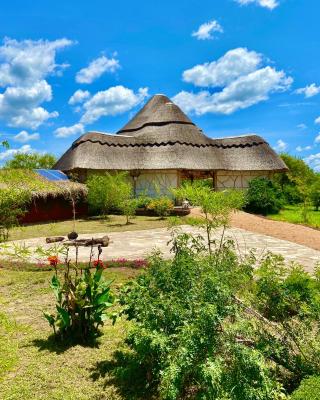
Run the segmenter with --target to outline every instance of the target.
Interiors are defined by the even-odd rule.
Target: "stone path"
[[[287,261],[293,261],[302,264],[307,270],[312,271],[316,263],[320,261],[320,251],[315,250],[310,248],[287,241],[237,228],[229,228],[226,232],[226,237],[233,239],[236,243],[239,254],[246,255],[252,247],[257,250],[257,254],[261,255],[267,251],[283,255]],[[116,232],[109,234],[111,241],[109,247],[103,249],[102,259],[106,260],[110,259],[123,258],[133,259],[147,256],[153,249],[157,248],[161,250],[165,257],[170,257],[170,245],[168,246],[171,236],[169,231],[165,228],[138,231]],[[21,240],[13,243],[29,246],[31,250],[36,248],[38,245],[48,248],[53,245],[47,245],[44,238],[37,238],[35,239]],[[86,261],[89,259],[90,248],[79,247],[79,260]],[[182,226],[180,230],[195,234],[202,232],[199,229],[188,226]],[[74,258],[75,254],[75,249],[71,248],[69,257]],[[218,240],[221,236],[221,229],[215,235]],[[79,238],[90,238],[90,235],[79,235]],[[103,236],[107,233],[97,233],[95,237]],[[34,256],[32,261],[35,261]]]

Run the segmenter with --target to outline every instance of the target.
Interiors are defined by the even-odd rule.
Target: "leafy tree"
[[[0,141],[0,146],[5,147],[3,148],[9,149],[10,146],[9,145],[8,141],[2,141],[1,143]]]
[[[191,183],[187,182],[184,186],[173,190],[174,195],[180,200],[187,199],[194,205],[200,207],[203,217],[188,220],[191,224],[200,225],[206,230],[208,248],[211,253],[213,241],[211,237],[212,231],[221,226],[225,228],[227,227],[230,221],[230,217],[232,212],[243,207],[244,203],[244,194],[240,191],[233,190],[227,191],[214,191],[209,187],[197,182]]]
[[[123,210],[127,216],[127,222],[133,209],[133,204],[130,204],[129,200],[133,198],[133,191],[132,186],[128,180],[127,174],[122,172],[113,174],[107,173],[100,175],[91,175],[87,181],[88,193],[88,203],[91,210],[98,212],[106,216],[113,210]]]
[[[246,194],[246,210],[256,213],[266,215],[272,213],[278,213],[283,205],[283,200],[281,192],[277,188],[271,180],[266,178],[255,178],[250,181],[248,190]]]
[[[12,169],[51,169],[57,161],[55,156],[49,153],[43,154],[34,152],[32,153],[18,153],[14,155],[12,159],[6,162],[5,168]]]

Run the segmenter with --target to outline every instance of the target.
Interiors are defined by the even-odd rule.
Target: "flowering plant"
[[[55,334],[63,338],[67,336],[80,341],[85,342],[97,336],[99,328],[104,322],[107,317],[106,310],[112,306],[114,299],[110,289],[111,281],[105,281],[102,275],[104,266],[100,258],[103,249],[99,246],[98,249],[98,259],[91,262],[93,251],[91,247],[91,254],[88,268],[82,269],[78,269],[78,263],[72,264],[67,255],[64,263],[58,271],[57,267],[59,260],[57,256],[52,256],[48,257],[49,264],[55,268],[55,273],[51,281],[51,287],[54,293],[56,300],[56,314],[44,313],[45,317],[53,329]],[[92,272],[92,263],[95,269]]]

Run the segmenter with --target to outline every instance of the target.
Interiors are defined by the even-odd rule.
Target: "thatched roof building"
[[[151,180],[160,181],[160,186],[167,184],[177,186],[182,178],[213,177],[215,188],[226,187],[246,187],[248,181],[252,176],[267,175],[287,169],[284,163],[264,139],[256,135],[251,135],[219,139],[213,139],[208,137],[167,97],[163,95],[155,95],[147,103],[126,125],[115,134],[108,134],[96,132],[88,132],[75,141],[70,148],[58,161],[55,168],[68,172],[76,172],[83,179],[93,171],[106,171],[119,170],[130,171],[132,175],[138,182],[138,189],[142,190],[144,186],[150,191]]]

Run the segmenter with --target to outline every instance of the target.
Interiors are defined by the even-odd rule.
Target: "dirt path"
[[[243,212],[238,212],[232,216],[232,226],[235,227],[240,228],[254,232],[267,235],[284,240],[290,241],[299,244],[318,250],[320,250],[320,230],[318,230],[301,225],[278,221],[269,220],[263,217]]]
[[[240,228],[249,231],[265,235],[303,245],[316,250],[320,250],[320,230],[318,230],[301,225],[294,224],[280,221],[276,221],[270,220],[264,217],[242,212],[235,213],[232,217],[231,224],[232,227]],[[192,210],[191,214],[199,216],[200,210],[196,208]]]

